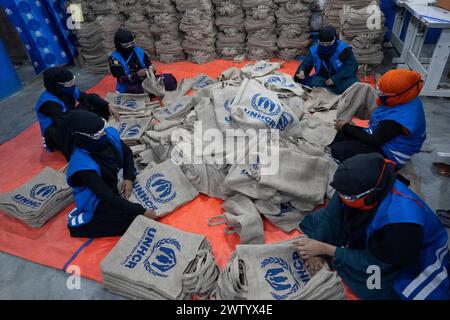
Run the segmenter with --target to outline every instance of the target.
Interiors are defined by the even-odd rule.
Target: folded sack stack
[[[364,65],[364,71],[373,70],[382,63],[384,57],[382,45],[385,32],[385,17],[380,8],[378,2],[374,1],[367,6],[360,9],[356,9],[345,6],[340,15],[341,31],[341,39],[347,42],[353,47],[353,51],[360,65]],[[374,18],[377,14],[380,19],[378,21]]]
[[[219,30],[216,43],[217,52],[220,57],[228,60],[232,60],[242,56],[245,52],[246,33],[244,24],[245,18],[245,13],[242,7],[242,0],[229,0],[225,1],[219,0],[213,0],[215,7],[215,23]]]
[[[158,60],[164,63],[171,63],[185,60],[186,57],[181,44],[181,36],[179,30],[180,17],[176,9],[175,4],[172,0],[160,1],[162,0],[149,0],[148,4],[145,7],[150,20],[151,27],[151,31],[155,39],[155,47]]]
[[[323,20],[323,25],[330,25],[334,26],[337,30],[339,35],[341,26],[341,17],[340,19],[341,12],[344,6],[350,7],[354,9],[360,9],[365,7],[369,5],[373,0],[327,0],[325,6]]]
[[[280,49],[278,53],[279,57],[286,60],[294,60],[299,55],[306,54],[310,42],[309,38],[310,34],[310,28],[311,8],[315,1],[316,0],[274,0],[280,6],[276,13],[279,38],[277,44]]]
[[[180,28],[184,35],[184,39],[182,45],[184,50],[187,55],[188,59],[192,62],[200,64],[212,61],[217,57],[215,45],[217,32],[214,23],[214,9],[211,0],[176,0],[176,6],[178,11],[182,13]]]
[[[247,34],[247,41],[246,46],[247,58],[251,60],[262,60],[274,57],[278,49],[277,44],[276,22],[275,13],[278,7],[273,0],[242,0],[242,5],[246,12],[245,26]]]
[[[124,24],[124,27],[134,33],[136,38],[136,42],[137,46],[143,48],[145,52],[149,55],[150,59],[156,59],[156,53],[155,42],[152,34],[150,28],[150,22],[148,18],[144,15],[140,13],[136,12],[130,12]],[[138,4],[135,8],[142,8]],[[142,10],[138,11],[142,13]]]

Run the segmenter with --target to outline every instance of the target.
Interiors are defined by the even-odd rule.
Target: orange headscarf
[[[421,79],[421,75],[417,72],[404,69],[395,69],[387,72],[378,80],[378,90],[385,96],[394,96],[387,99],[387,103],[383,103],[379,97],[377,100],[378,105],[394,106],[410,102],[419,95],[423,87],[423,82]]]

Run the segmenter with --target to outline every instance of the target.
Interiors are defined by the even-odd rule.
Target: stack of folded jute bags
[[[124,18],[120,11],[119,1],[101,0],[92,0],[94,1],[89,1],[89,4],[93,14],[95,17],[104,16],[104,17],[111,16],[119,20],[123,20]]]
[[[361,9],[346,8],[341,11],[340,19],[341,27],[341,39],[351,45],[356,58],[360,65],[368,65],[372,70],[382,63],[384,56],[382,46],[384,35],[386,30],[384,26],[385,24],[385,17],[381,10],[377,1],[374,1],[367,6]],[[379,25],[370,25],[371,22],[376,23],[378,22],[373,19],[375,12],[378,12],[380,16]]]
[[[180,23],[180,29],[184,35],[184,39],[182,43],[184,51],[187,55],[189,61],[200,64],[212,61],[217,57],[215,45],[217,32],[214,23],[214,11],[213,6],[210,0],[175,0],[176,4],[177,10],[183,14]]]
[[[326,25],[330,25],[334,26],[340,34],[341,22],[340,16],[344,5],[350,7],[354,9],[360,9],[365,7],[369,5],[373,0],[327,0],[324,11],[323,24]]]
[[[124,28],[134,33],[136,37],[136,45],[144,49],[144,51],[148,54],[150,59],[156,59],[156,51],[154,39],[152,34],[150,30],[150,26],[149,19],[144,15],[140,13],[136,12],[131,12],[124,24]]]
[[[120,21],[114,16],[110,15],[105,17],[99,16],[93,22],[81,24],[81,29],[76,31],[77,38],[80,45],[80,52],[83,59],[84,67],[88,72],[97,73],[103,73],[108,72],[109,68],[108,61],[108,57],[113,50],[115,50],[114,41],[114,34],[120,26]]]
[[[309,0],[275,0],[275,2],[279,4],[279,8],[276,12],[278,31],[278,42],[277,42],[279,49],[278,56],[283,59],[288,60],[294,60],[296,56],[304,54],[307,52],[309,43],[311,9],[313,1]]]
[[[200,298],[207,298],[216,287],[219,274],[219,269],[212,254],[210,244],[204,236],[181,231],[171,227],[146,218],[142,216],[138,216],[113,249],[101,263],[101,267],[104,287],[112,292],[134,299],[175,300],[192,299],[194,295]]]
[[[247,42],[246,44],[247,58],[251,60],[262,60],[274,57],[278,49],[277,44],[276,19],[275,14],[277,7],[273,0],[242,0],[242,6],[245,10],[246,13],[245,26],[247,34]]]
[[[306,269],[293,243],[287,242],[269,245],[239,245],[220,275],[216,289],[211,296],[218,300],[344,300],[346,296],[342,280],[336,273],[329,270],[327,266],[313,275]]]
[[[151,31],[155,39],[155,47],[158,60],[164,63],[171,63],[185,60],[186,57],[181,44],[181,37],[179,29],[180,16],[176,9],[175,4],[173,0],[167,0],[163,1],[159,0],[149,0],[145,7],[147,13],[150,19]]]
[[[242,7],[242,0],[229,0],[225,1],[219,0],[213,0],[216,15],[215,19],[215,23],[219,30],[216,43],[217,51],[220,57],[229,60],[238,59],[245,54],[245,49],[246,35],[244,22],[245,20],[245,13]]]
[[[72,192],[71,188],[67,185],[65,174],[46,167],[44,170],[24,185],[10,192],[0,195],[0,210],[7,214],[19,219],[33,228],[37,228],[42,226],[50,219],[73,202]]]

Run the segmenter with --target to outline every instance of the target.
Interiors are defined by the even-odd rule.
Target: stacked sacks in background
[[[287,60],[294,60],[299,55],[305,54],[308,49],[310,32],[311,0],[308,1],[304,0],[274,0],[279,4],[279,8],[276,12],[278,31],[279,35],[277,44],[280,49],[278,55],[281,58]]]
[[[277,44],[276,22],[275,13],[277,7],[273,0],[242,0],[242,6],[245,10],[246,15],[245,24],[247,35],[247,41],[246,46],[247,58],[253,60],[261,60],[273,57],[278,49]]]
[[[216,37],[217,32],[214,25],[214,13],[213,6],[210,0],[192,0],[188,1],[184,0],[175,0],[178,11],[183,12],[180,24],[180,31],[182,31],[184,35],[184,39],[182,43],[183,48],[189,59],[192,62],[200,64],[212,61],[217,57],[215,45]]]
[[[345,5],[355,9],[360,9],[365,7],[369,5],[373,0],[327,0],[324,11],[323,21],[323,25],[330,25],[334,26],[337,30],[338,34],[340,33],[340,29],[341,25],[340,20],[340,15],[341,11]]]
[[[347,42],[353,47],[353,51],[357,60],[360,65],[366,65],[372,70],[382,63],[384,56],[382,48],[382,44],[385,32],[385,17],[376,1],[361,9],[356,9],[345,6],[340,15],[341,31],[341,39]],[[374,14],[379,14],[380,19],[377,21],[373,19]]]
[[[118,1],[102,0],[96,0],[92,1],[89,1],[89,4],[92,11],[92,13],[95,17],[104,16],[111,16],[115,17],[115,19],[122,21],[123,21],[125,17],[121,14]]]
[[[215,7],[216,18],[215,19],[215,23],[219,30],[216,43],[217,51],[220,57],[230,60],[243,56],[245,52],[246,33],[244,24],[245,18],[245,13],[242,7],[242,0],[228,0],[224,1],[220,0],[213,0]]]
[[[311,10],[310,29],[311,32],[318,32],[322,26],[323,16],[324,12],[324,8],[326,1],[327,0],[317,0],[316,2],[312,4]]]
[[[92,9],[91,5],[92,1],[84,0],[80,0],[79,2],[81,6],[83,14],[83,18],[86,23],[94,21],[96,17]]]
[[[136,12],[132,12],[128,17],[124,25],[125,29],[129,30],[135,34],[136,45],[144,49],[145,52],[149,55],[150,59],[156,59],[156,51],[154,39],[152,34],[150,30],[150,24],[148,18],[142,14]]]
[[[81,24],[81,29],[76,31],[76,35],[80,46],[79,51],[83,60],[84,67],[88,72],[97,73],[107,73],[109,70],[108,57],[113,50],[115,50],[114,43],[114,34],[120,26],[120,20],[119,22],[115,16],[105,16],[107,17],[98,16],[93,22]]]
[[[158,60],[164,63],[171,63],[185,60],[186,57],[182,49],[179,27],[180,18],[178,13],[172,0],[149,0],[145,8],[150,19],[151,31],[155,39],[155,47]]]

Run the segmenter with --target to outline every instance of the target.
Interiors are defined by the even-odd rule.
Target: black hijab
[[[331,185],[338,193],[346,195],[356,195],[361,194],[375,187],[380,180],[378,187],[372,192],[370,198],[366,204],[369,205],[377,204],[371,210],[364,211],[353,208],[343,204],[344,215],[343,226],[352,244],[351,245],[354,249],[364,247],[366,238],[365,237],[366,227],[370,224],[378,209],[380,203],[390,192],[395,181],[395,167],[391,164],[386,165],[384,158],[377,153],[357,155],[340,164],[335,174],[334,179]]]
[[[336,52],[338,44],[338,38],[336,29],[332,26],[324,26],[326,27],[322,27],[319,31],[318,37],[319,41],[324,42],[330,42],[334,40],[336,41],[333,45],[326,47],[319,45],[318,49],[319,55],[320,56],[322,60],[328,59]]]
[[[116,50],[120,53],[125,60],[133,53],[134,47],[129,48],[125,48],[120,45],[122,44],[131,42],[135,39],[134,38],[133,34],[129,31],[123,28],[119,28],[115,34],[114,38],[114,42]]]
[[[44,86],[48,92],[55,96],[63,102],[67,107],[71,108],[75,108],[76,101],[73,96],[64,92],[65,87],[58,83],[70,82],[74,77],[73,73],[65,67],[53,67],[46,70],[43,74]]]
[[[111,143],[106,135],[98,140],[93,139],[79,133],[90,134],[94,134],[105,128],[105,121],[96,114],[82,110],[77,110],[71,112],[68,116],[69,127],[74,139],[74,145],[89,152],[90,155],[93,159],[100,167],[102,174],[102,178],[108,182],[117,182],[117,174],[122,166],[121,158],[118,151]]]

